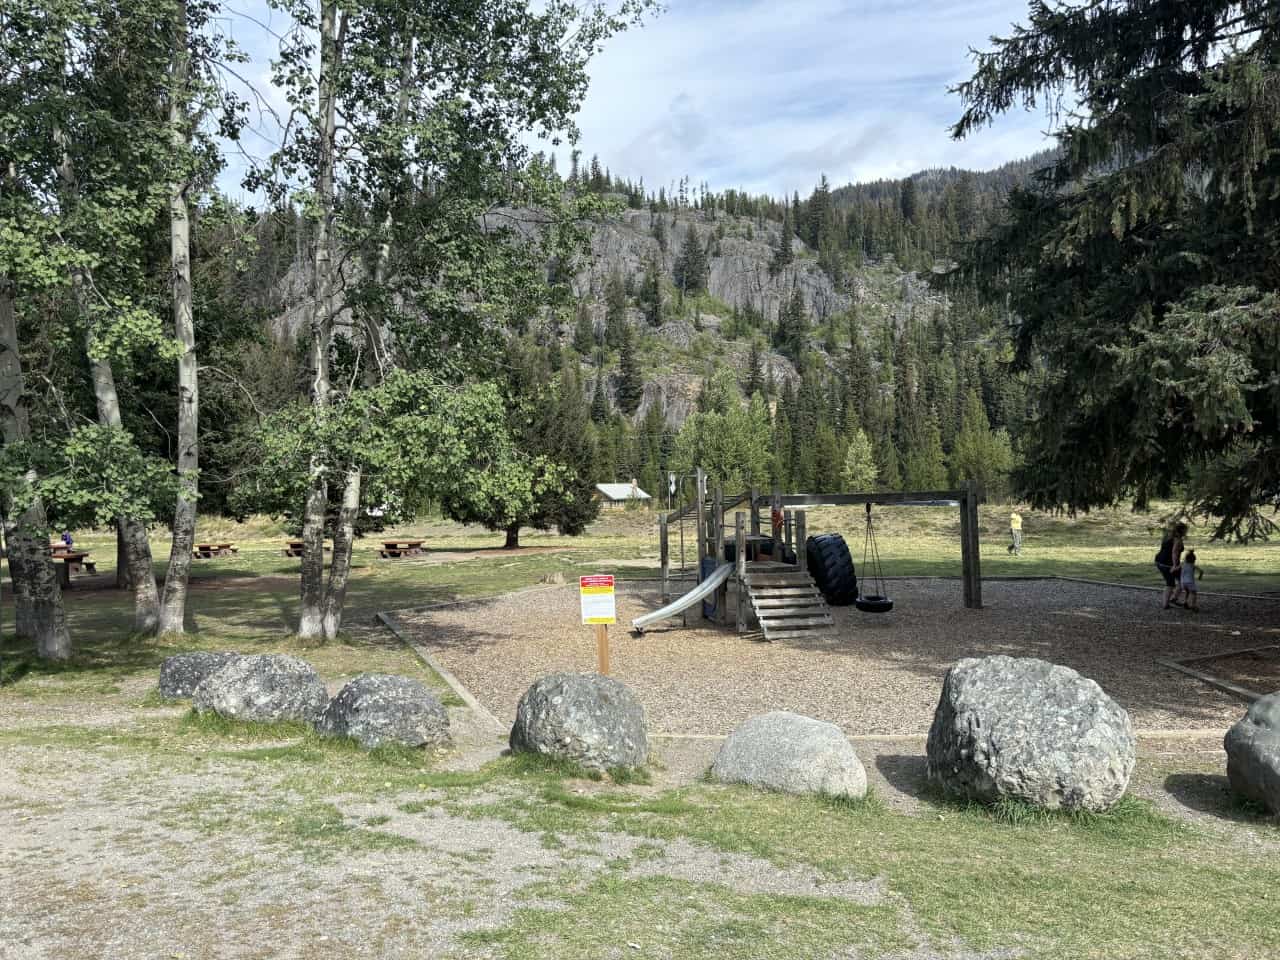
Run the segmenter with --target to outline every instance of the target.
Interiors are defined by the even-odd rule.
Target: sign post
[[[598,673],[608,676],[609,671],[609,652],[607,626],[616,622],[615,584],[613,575],[590,575],[580,577],[580,600],[582,623],[594,626],[597,645]]]

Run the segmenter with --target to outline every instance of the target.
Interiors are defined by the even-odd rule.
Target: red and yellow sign
[[[590,575],[580,577],[580,600],[582,620],[583,624],[616,624],[616,609],[614,575]]]

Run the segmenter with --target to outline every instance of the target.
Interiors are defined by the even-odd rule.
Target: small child
[[[1198,600],[1197,577],[1202,578],[1204,572],[1197,566],[1195,550],[1188,550],[1183,557],[1180,570],[1179,588],[1185,596],[1185,604],[1187,609],[1193,612],[1198,612]]]

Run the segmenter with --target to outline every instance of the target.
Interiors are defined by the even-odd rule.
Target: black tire
[[[831,605],[840,606],[849,605],[857,599],[858,591],[855,568],[847,544],[840,534],[825,534],[808,537],[806,545],[808,569],[820,591]]]
[[[860,597],[855,600],[854,604],[857,609],[863,612],[874,613],[886,613],[892,611],[893,607],[893,601],[887,597],[875,595],[866,597]]]

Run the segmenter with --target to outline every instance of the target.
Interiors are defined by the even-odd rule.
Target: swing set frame
[[[879,505],[888,506],[937,506],[946,503],[957,504],[960,514],[960,539],[964,608],[981,609],[983,605],[978,516],[978,506],[983,498],[976,484],[968,483],[958,489],[946,490],[866,493],[841,492],[824,494],[784,494],[775,490],[772,494],[751,494],[753,517],[762,509],[785,511],[791,509],[821,506]]]

